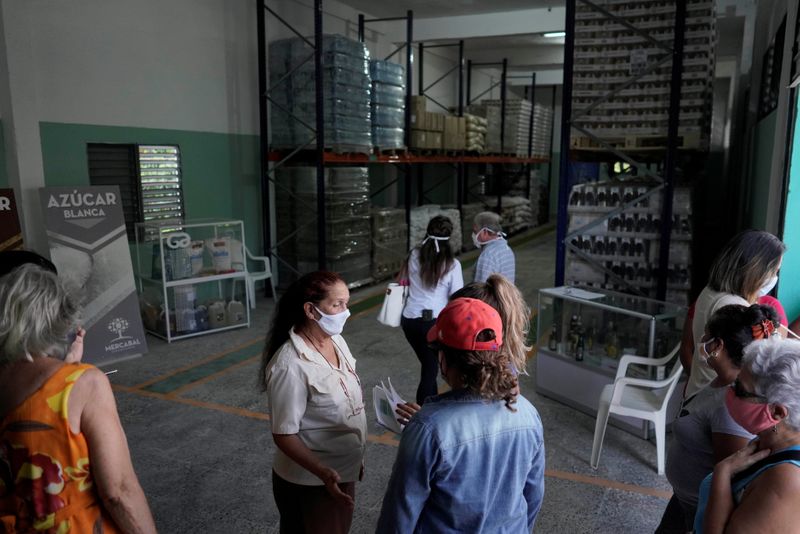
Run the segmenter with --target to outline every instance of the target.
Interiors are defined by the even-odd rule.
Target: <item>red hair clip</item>
[[[754,340],[758,340],[767,338],[775,333],[775,326],[773,322],[769,320],[764,320],[759,324],[752,327],[752,336]]]

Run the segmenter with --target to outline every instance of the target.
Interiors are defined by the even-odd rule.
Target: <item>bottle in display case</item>
[[[684,307],[643,297],[628,295],[604,289],[564,286],[564,287],[540,289],[537,318],[540,338],[547,338],[539,347],[536,359],[536,388],[538,393],[592,414],[596,411],[604,387],[614,382],[622,358],[629,355],[647,358],[660,358],[676,350],[679,345],[686,311]],[[670,374],[680,362],[676,355],[667,365],[661,368],[632,363],[626,365],[627,377],[654,380]],[[643,429],[637,422],[635,431],[639,432]]]
[[[557,351],[558,347],[558,334],[557,325],[554,323],[552,327],[548,343],[548,348],[553,351]]]
[[[608,357],[613,359],[617,359],[619,355],[619,340],[616,328],[613,322],[614,321],[610,321],[608,327],[608,332],[606,336],[606,340],[605,351]]]

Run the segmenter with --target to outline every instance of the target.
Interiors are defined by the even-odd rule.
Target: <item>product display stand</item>
[[[590,415],[596,415],[598,401],[604,386],[613,383],[620,357],[627,354],[656,358],[664,356],[679,342],[686,311],[683,307],[655,300],[598,289],[564,286],[539,290],[538,299],[537,329],[540,340],[536,361],[536,392],[554,399]],[[613,424],[648,439],[648,425],[639,420],[613,416]],[[628,375],[651,379],[663,379],[671,368],[663,367],[656,369],[632,365]]]
[[[136,280],[145,327],[148,332],[169,342],[176,340],[243,327],[250,326],[250,308],[246,304],[246,259],[243,221],[238,220],[222,220],[186,223],[176,227],[174,222],[162,224],[154,222],[136,224]],[[244,293],[241,299],[236,299],[236,287],[241,287]]]

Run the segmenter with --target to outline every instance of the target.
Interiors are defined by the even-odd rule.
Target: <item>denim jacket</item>
[[[528,400],[518,395],[515,413],[506,408],[504,401],[488,401],[464,390],[450,392],[430,399],[412,419],[403,431],[397,456],[385,496],[376,532],[381,533],[498,533],[530,533],[543,499],[545,460],[542,425],[538,412]]]

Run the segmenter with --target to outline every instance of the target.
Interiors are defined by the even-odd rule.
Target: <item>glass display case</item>
[[[598,401],[604,387],[614,381],[619,360],[624,355],[628,354],[652,358],[663,357],[680,342],[686,311],[684,307],[647,298],[598,289],[566,286],[539,290],[537,320],[539,343],[536,364],[536,393],[555,399],[591,415],[596,415]],[[627,375],[653,379],[663,379],[667,373],[666,367],[651,367],[631,365]],[[639,420],[612,417],[616,425],[647,437],[647,427]],[[673,400],[680,398],[678,394],[673,396]]]
[[[188,221],[184,224],[151,222],[137,224],[135,250],[133,255],[136,259],[135,272],[143,321],[147,332],[170,341],[236,328],[249,327],[250,313],[246,296],[246,259],[244,249],[244,228],[241,220]]]

